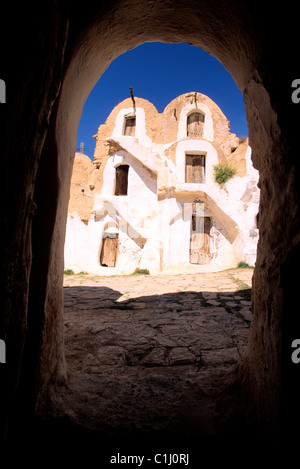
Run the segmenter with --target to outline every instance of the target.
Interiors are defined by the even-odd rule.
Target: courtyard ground
[[[245,352],[251,319],[251,286],[253,269],[233,269],[217,273],[165,275],[141,275],[102,277],[86,274],[66,275],[64,279],[65,319],[65,339],[66,359],[70,375],[69,386],[63,393],[64,409],[77,424],[102,432],[116,434],[124,432],[145,431],[158,431],[181,434],[197,435],[202,432],[206,434],[215,434],[220,426],[220,403],[231,381],[235,368]]]

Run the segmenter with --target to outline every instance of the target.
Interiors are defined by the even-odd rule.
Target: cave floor
[[[58,413],[66,413],[72,421],[83,427],[112,434],[116,433],[140,431],[163,431],[175,434],[214,434],[220,426],[220,420],[230,412],[230,398],[223,407],[221,403],[230,387],[238,363],[244,355],[251,321],[251,285],[253,269],[234,269],[216,273],[165,275],[154,276],[140,275],[113,277],[99,277],[86,274],[65,276],[64,283],[65,318],[65,350],[69,376],[68,385],[64,387],[60,399],[56,404]]]

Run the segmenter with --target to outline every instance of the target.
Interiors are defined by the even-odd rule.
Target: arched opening
[[[291,416],[292,405],[287,406],[287,386],[295,384],[287,350],[298,321],[291,307],[295,298],[295,282],[289,283],[289,275],[299,258],[297,234],[299,209],[297,148],[292,130],[296,129],[292,120],[285,121],[290,104],[281,103],[279,89],[290,89],[290,75],[286,78],[277,64],[269,43],[270,37],[278,41],[279,16],[275,17],[276,22],[256,20],[255,7],[243,2],[237,11],[233,2],[207,4],[184,1],[178,5],[162,2],[143,2],[128,16],[127,3],[114,3],[114,8],[100,6],[93,16],[87,13],[83,22],[81,8],[70,13],[54,11],[57,29],[48,27],[47,32],[55,35],[55,44],[47,56],[47,67],[55,66],[55,86],[50,85],[54,72],[42,74],[34,72],[24,95],[29,98],[47,90],[40,110],[29,118],[39,126],[7,129],[11,144],[18,130],[18,142],[26,142],[25,162],[18,167],[15,145],[6,151],[9,169],[13,166],[24,185],[20,184],[9,207],[13,216],[7,211],[7,220],[14,218],[13,228],[6,233],[6,278],[22,280],[23,289],[16,296],[12,295],[12,279],[6,287],[6,294],[10,297],[9,312],[13,327],[5,326],[11,338],[19,337],[20,345],[14,356],[15,371],[9,378],[9,390],[18,387],[23,401],[31,404],[27,408],[32,410],[45,402],[50,385],[66,379],[64,358],[62,323],[62,304],[63,246],[69,186],[76,143],[76,133],[83,104],[96,80],[115,56],[145,41],[157,40],[173,42],[184,41],[203,48],[219,59],[230,72],[244,95],[254,164],[260,171],[261,199],[259,220],[261,235],[254,278],[254,315],[247,353],[240,376],[252,397],[258,419],[269,435],[277,431],[283,418],[283,429],[288,427],[284,410]],[[41,33],[44,23],[36,22],[32,32]],[[20,96],[18,92],[12,104],[17,111]],[[16,267],[14,249],[22,261],[21,266]],[[31,224],[29,218],[36,208],[30,241]],[[278,388],[284,376],[283,395]],[[190,28],[183,27],[183,20],[189,22]],[[11,176],[4,184],[9,185],[14,180]],[[22,226],[22,238],[16,235]],[[46,48],[47,40],[39,46]],[[65,32],[70,19],[69,33]],[[32,136],[32,128],[39,130]],[[28,154],[32,155],[32,160],[28,163]],[[57,43],[62,53],[57,54]],[[14,65],[15,77],[19,78]]]
[[[205,116],[203,113],[199,112],[191,112],[187,117],[187,136],[190,137],[202,137],[203,133],[203,129],[205,120]]]
[[[176,252],[184,250],[184,255],[178,261],[177,271],[182,272],[184,267],[189,265],[190,230],[177,219],[171,226],[167,236],[159,225],[159,218],[172,218],[163,199],[175,184],[175,193],[171,198],[179,204],[189,205],[188,192],[191,204],[197,196],[202,184],[215,200],[218,206],[225,197],[227,208],[239,228],[240,246],[244,244],[248,250],[241,250],[237,242],[232,248],[228,243],[226,255],[223,248],[227,241],[219,230],[221,241],[216,238],[218,229],[213,223],[212,250],[212,269],[235,267],[241,262],[253,266],[255,262],[255,241],[258,237],[251,239],[251,245],[244,237],[254,227],[251,215],[251,226],[245,225],[246,213],[254,203],[258,207],[259,197],[253,197],[255,190],[259,193],[252,175],[257,174],[251,165],[250,155],[251,151],[246,136],[243,144],[240,136],[248,133],[241,94],[228,73],[218,61],[200,49],[186,44],[168,44],[155,42],[143,44],[114,61],[95,86],[85,105],[78,132],[78,144],[83,141],[89,142],[86,157],[86,171],[82,164],[83,154],[76,154],[73,172],[77,173],[75,186],[72,178],[66,239],[67,246],[78,241],[78,225],[69,218],[76,209],[75,196],[79,179],[80,168],[89,174],[93,189],[85,197],[95,201],[90,206],[89,237],[82,238],[82,244],[89,247],[89,254],[78,245],[77,249],[67,249],[66,268],[76,272],[85,271],[101,274],[96,264],[88,263],[94,246],[94,258],[98,257],[98,249],[92,240],[96,236],[93,213],[97,211],[98,239],[102,239],[100,233],[104,218],[100,220],[101,205],[111,196],[110,203],[123,215],[123,222],[131,225],[129,231],[135,235],[140,232],[146,241],[141,252],[136,252],[136,245],[120,234],[120,248],[123,253],[116,265],[115,274],[131,273],[138,269],[148,269],[151,273],[167,268],[170,263],[176,272]],[[215,184],[214,165],[229,158],[237,168],[237,178],[232,189]],[[130,191],[121,208],[121,200],[114,199],[116,185],[115,173],[122,170],[124,163],[130,164]],[[207,124],[204,134],[196,138],[186,136],[186,122],[195,113],[201,115],[207,114]],[[137,118],[136,138],[124,136],[124,122],[135,114]],[[176,237],[181,228],[182,239],[180,244],[173,243],[169,258],[163,254],[169,247],[172,237]],[[242,208],[238,208],[239,187],[247,190]],[[194,89],[197,85],[203,92],[187,92],[174,97],[171,92]],[[143,97],[133,96],[134,104],[129,96],[130,83]],[[182,73],[174,76],[172,69],[178,63],[182,63]],[[181,183],[189,184],[188,191],[183,197]],[[154,257],[162,259],[161,266],[154,266]],[[125,266],[122,261],[127,251],[126,272],[122,271]],[[82,254],[82,267],[78,265],[78,252]],[[102,112],[100,104],[103,100],[108,111]],[[194,78],[205,68],[200,81]],[[232,156],[232,147],[235,143],[237,152]],[[226,108],[227,116],[220,107],[222,102]],[[191,224],[192,220],[183,219],[185,225]],[[189,72],[189,67],[195,71],[194,75]],[[156,78],[158,69],[161,76]]]
[[[96,141],[95,157],[101,165],[99,178],[103,179],[101,196],[106,202],[113,185],[109,175],[109,168],[114,169],[113,174],[116,182],[114,195],[127,195],[128,171],[126,175],[126,190],[120,190],[121,183],[124,179],[123,169],[129,167],[130,157],[143,166],[142,170],[146,173],[145,168],[152,171],[158,179],[161,171],[156,168],[155,154],[150,155],[152,166],[148,166],[148,161],[145,149],[142,145],[138,149],[138,144],[128,137],[137,137],[142,144],[144,138],[147,144],[152,136],[154,142],[162,145],[163,140],[155,140],[149,128],[160,117],[153,110],[153,116],[149,117],[148,108],[151,104],[143,102],[141,98],[135,97],[134,109],[135,113],[134,122],[134,133],[126,130],[128,121],[132,119],[132,112],[130,99],[124,100],[124,104],[120,103],[112,111],[97,132]],[[216,152],[212,155],[214,139],[214,134],[218,134],[217,126],[213,126],[213,115],[216,119],[216,111],[211,109],[208,98],[204,104],[203,99],[199,93],[187,93],[183,98],[184,102],[181,106],[174,99],[169,107],[174,109],[170,116],[174,127],[174,132],[167,143],[172,143],[172,138],[180,143],[180,149],[184,159],[183,163],[178,158],[178,166],[182,167],[185,176],[183,182],[188,184],[197,185],[194,196],[199,195],[199,185],[206,184],[206,163],[208,155],[210,171],[207,175],[211,178],[211,171]],[[194,339],[186,342],[182,341],[182,354],[171,338],[166,334],[163,339],[170,342],[168,347],[153,345],[154,335],[149,327],[148,333],[150,340],[137,348],[136,342],[138,334],[132,334],[132,340],[130,345],[126,342],[130,339],[124,335],[117,341],[111,338],[109,346],[101,346],[97,353],[108,363],[125,363],[127,367],[130,366],[131,376],[135,376],[136,388],[141,392],[145,392],[139,375],[136,370],[137,366],[142,366],[149,371],[145,379],[145,384],[150,377],[149,367],[160,369],[163,377],[164,366],[167,374],[172,365],[175,376],[175,366],[182,366],[181,375],[185,376],[184,366],[201,367],[201,353],[192,351]],[[213,212],[208,209],[209,203],[206,207],[206,216],[199,217],[192,213],[187,222],[190,228],[184,235],[186,239],[184,249],[189,267],[209,266],[212,258],[216,255],[216,241],[217,237],[212,235],[212,228],[225,240],[229,239],[225,230],[220,228],[220,220],[227,215],[215,216],[221,212],[219,207],[214,208]],[[120,238],[106,236],[102,241],[100,260],[100,267],[109,267],[117,269],[109,269],[108,274],[118,275],[123,256],[127,254],[126,268],[130,267],[132,261],[130,253],[137,258],[136,250],[128,249],[129,243],[120,231]],[[249,298],[235,291],[236,300],[233,293],[222,291],[222,296],[206,288],[201,295],[202,302],[197,306],[201,307],[206,303],[208,307],[220,305],[220,313],[223,306],[229,310],[229,303],[236,304],[239,300],[249,305]],[[160,321],[163,317],[164,297],[161,293],[161,285],[157,284],[151,295],[142,284],[138,297],[140,303],[148,312],[140,311],[138,321],[143,322],[144,313],[150,323],[155,324],[156,318],[152,316],[152,311],[156,311],[158,304],[152,297],[154,292],[160,298],[161,306]],[[121,295],[117,300],[126,317],[130,308],[135,309],[136,299],[132,297],[132,292],[124,294],[122,288],[123,279],[119,279],[119,291],[116,282],[111,280],[109,284],[113,291],[114,296],[118,291]],[[181,249],[181,243],[170,246],[171,242],[167,240],[166,244],[171,248],[169,253],[162,249],[161,257],[163,262],[173,262],[177,254]],[[129,201],[129,208],[133,210],[135,219],[140,215],[137,209],[142,209],[149,203],[145,193],[140,190],[133,194],[142,202],[141,206],[134,207],[134,200]],[[169,225],[170,231],[175,228],[175,237],[183,236],[183,231],[174,225],[179,221],[174,217],[173,223]],[[200,151],[195,144],[194,139],[202,139],[206,141],[205,153]],[[197,106],[206,110],[208,116],[207,125],[204,133],[204,113],[194,110],[195,102]],[[188,194],[178,194],[176,202],[183,205],[188,203]],[[179,298],[171,289],[167,294],[172,295],[173,303],[183,304],[185,297]],[[175,200],[173,196],[172,200],[174,207],[164,211],[162,216],[167,222],[175,207]],[[172,422],[174,418],[171,408],[171,404],[176,401],[176,393],[174,385],[174,399],[169,398],[169,418]],[[189,144],[194,151],[181,151],[184,147],[182,140],[189,136]],[[124,209],[119,202],[111,198],[111,205],[118,204],[119,217],[124,215]],[[116,371],[112,366],[109,373],[112,382],[118,381]],[[157,377],[157,388],[152,392],[161,392],[163,385]],[[102,138],[107,155],[101,154],[100,142]],[[101,202],[99,196],[98,205],[94,207],[100,218]],[[207,415],[207,422],[203,422],[203,426],[208,428],[211,423],[210,416]],[[116,242],[119,244],[118,266],[116,262]],[[69,345],[69,337],[68,335],[67,360],[72,354]],[[141,257],[146,250],[144,242],[140,247]],[[178,135],[181,130],[182,122],[184,122],[185,130],[184,135]],[[149,394],[147,398],[149,408],[152,408],[152,400]],[[88,366],[84,368],[83,359],[78,371],[83,372]],[[131,328],[136,324],[137,319],[132,315]],[[167,331],[171,330],[168,320],[164,318]],[[186,294],[200,294],[190,288]],[[97,368],[95,363],[92,368],[101,374],[101,367]],[[143,133],[139,131],[139,125],[143,122],[144,129]],[[124,403],[123,408],[124,415],[127,415],[128,409]],[[167,119],[162,128],[168,132]],[[207,404],[203,400],[199,407],[206,408]],[[218,122],[223,122],[221,114],[217,114]],[[101,280],[103,289],[109,285]],[[70,361],[71,366],[75,366],[73,356]],[[204,362],[208,370],[209,357]],[[157,133],[161,139],[158,123],[157,122]],[[151,267],[143,261],[142,267]],[[223,360],[234,361],[232,356]],[[123,383],[127,381],[123,370]],[[142,410],[138,407],[137,413],[143,414]],[[149,242],[146,234],[146,245],[148,248]],[[137,169],[131,164],[130,171]],[[68,321],[70,321],[70,315],[68,310],[67,315]],[[126,330],[128,326],[125,323],[122,329]],[[170,200],[172,196],[167,196],[165,200]],[[117,336],[122,335],[117,328]],[[234,242],[237,232],[233,230],[236,235],[232,237]],[[189,300],[190,308],[194,301]],[[225,130],[227,124],[223,118]],[[107,383],[107,387],[111,388],[111,383]],[[130,393],[126,398],[130,402]],[[183,210],[182,219],[186,218]],[[100,321],[97,328],[102,328]],[[162,411],[159,419],[163,420]],[[186,125],[190,131],[187,135]],[[142,330],[140,340],[145,332]],[[112,328],[107,321],[108,329]],[[140,225],[144,228],[144,220]],[[103,302],[107,305],[108,298]],[[204,144],[198,140],[198,145]],[[129,272],[134,272],[135,266]],[[224,358],[227,353],[224,348]],[[154,204],[155,212],[158,208]],[[118,323],[122,324],[121,317]],[[217,340],[216,351],[219,344]],[[135,235],[139,230],[134,230]],[[233,244],[231,239],[228,244]],[[231,152],[231,146],[227,152]],[[207,199],[207,193],[203,196]],[[164,383],[165,388],[169,385]],[[163,200],[161,195],[161,205]],[[122,163],[126,162],[127,166]],[[101,221],[99,217],[99,225]]]
[[[108,236],[104,238],[102,246],[104,249],[101,253],[100,258],[100,262],[102,266],[111,266],[115,263],[116,255],[116,244],[117,238],[112,238]],[[204,167],[203,155],[185,155],[192,159],[192,167],[194,171],[195,168],[197,174],[185,182],[192,183],[204,183],[203,177],[204,173],[203,171]],[[122,175],[122,181],[127,182],[126,186],[126,190],[120,189],[118,184],[116,188],[118,192],[117,194],[115,191],[115,195],[125,195],[125,191],[127,190],[128,179],[126,178],[122,169],[126,168],[128,171],[129,165],[121,165],[116,167],[116,184],[117,182],[117,178],[121,179]],[[134,118],[134,125],[131,125],[133,121],[131,116],[124,115],[124,120],[122,124],[124,127],[124,136],[133,136],[131,130],[135,128],[136,122]],[[203,263],[203,257],[207,258],[206,253],[199,253]],[[200,170],[202,170],[201,174],[202,176],[201,181],[199,178],[199,174],[198,174]],[[186,162],[186,167],[190,166],[191,161]],[[198,165],[194,165],[195,161],[201,163]],[[130,125],[128,123],[128,133],[126,130],[128,121]],[[128,173],[126,170],[126,175],[128,178]],[[111,252],[112,248],[114,250],[114,253]],[[191,250],[191,244],[188,248]],[[192,255],[193,259],[194,259],[194,254]],[[114,247],[111,247],[112,243]],[[193,175],[193,171],[190,171],[191,172]],[[187,174],[189,171],[186,171]]]

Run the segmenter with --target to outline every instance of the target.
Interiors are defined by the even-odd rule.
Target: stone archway
[[[299,167],[295,131],[295,111],[289,97],[293,75],[284,56],[279,69],[277,51],[294,41],[288,36],[279,39],[278,33],[284,12],[272,12],[272,21],[257,8],[256,2],[239,2],[238,6],[233,0],[207,2],[191,0],[165,1],[118,0],[82,11],[77,4],[70,9],[54,0],[48,2],[27,23],[21,13],[17,31],[21,51],[19,64],[7,57],[10,70],[7,81],[16,92],[12,97],[7,91],[7,101],[11,100],[4,129],[6,133],[4,186],[5,214],[5,249],[3,274],[5,319],[3,323],[4,337],[7,343],[7,359],[12,361],[4,391],[6,397],[18,394],[19,409],[31,412],[47,398],[49,386],[67,379],[64,361],[62,315],[63,308],[62,285],[64,235],[73,156],[75,152],[76,134],[83,105],[93,86],[109,64],[116,56],[146,41],[185,42],[202,48],[217,57],[232,75],[244,97],[254,165],[260,172],[261,201],[259,222],[260,236],[253,291],[253,326],[250,334],[247,357],[241,369],[244,382],[252,397],[260,423],[268,434],[277,433],[280,425],[286,428],[292,405],[287,406],[288,394],[295,384],[294,371],[290,369],[289,345],[300,322],[292,306],[296,296],[296,285],[291,273],[299,258],[299,191]],[[12,185],[16,185],[13,197],[9,196]],[[24,25],[32,31],[30,35],[25,34]]]

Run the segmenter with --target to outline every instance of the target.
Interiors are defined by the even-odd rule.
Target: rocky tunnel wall
[[[296,72],[283,51],[295,43],[293,23],[285,36],[278,36],[279,27],[285,19],[291,22],[287,3],[285,12],[279,7],[265,13],[257,2],[176,0],[142,1],[116,0],[95,5],[87,0],[84,12],[78,5],[48,0],[30,16],[24,5],[18,12],[8,12],[7,25],[14,23],[15,27],[2,30],[10,46],[5,53],[3,78],[7,85],[7,102],[3,111],[3,187],[4,241],[2,245],[2,300],[1,334],[7,345],[7,364],[2,389],[2,432],[25,412],[31,414],[46,400],[50,386],[66,379],[63,344],[63,303],[62,288],[64,239],[69,189],[78,124],[84,103],[93,86],[112,60],[120,54],[146,41],[185,42],[202,48],[216,57],[230,72],[244,96],[253,161],[260,174],[261,200],[259,222],[260,236],[253,285],[253,320],[246,359],[242,365],[242,377],[254,403],[260,423],[267,433],[277,433],[279,429],[287,428],[295,397],[295,371],[290,362],[290,342],[299,328],[299,320],[294,303],[297,299],[297,284],[291,270],[299,263],[299,168],[296,126],[298,111],[290,98],[292,81]]]

